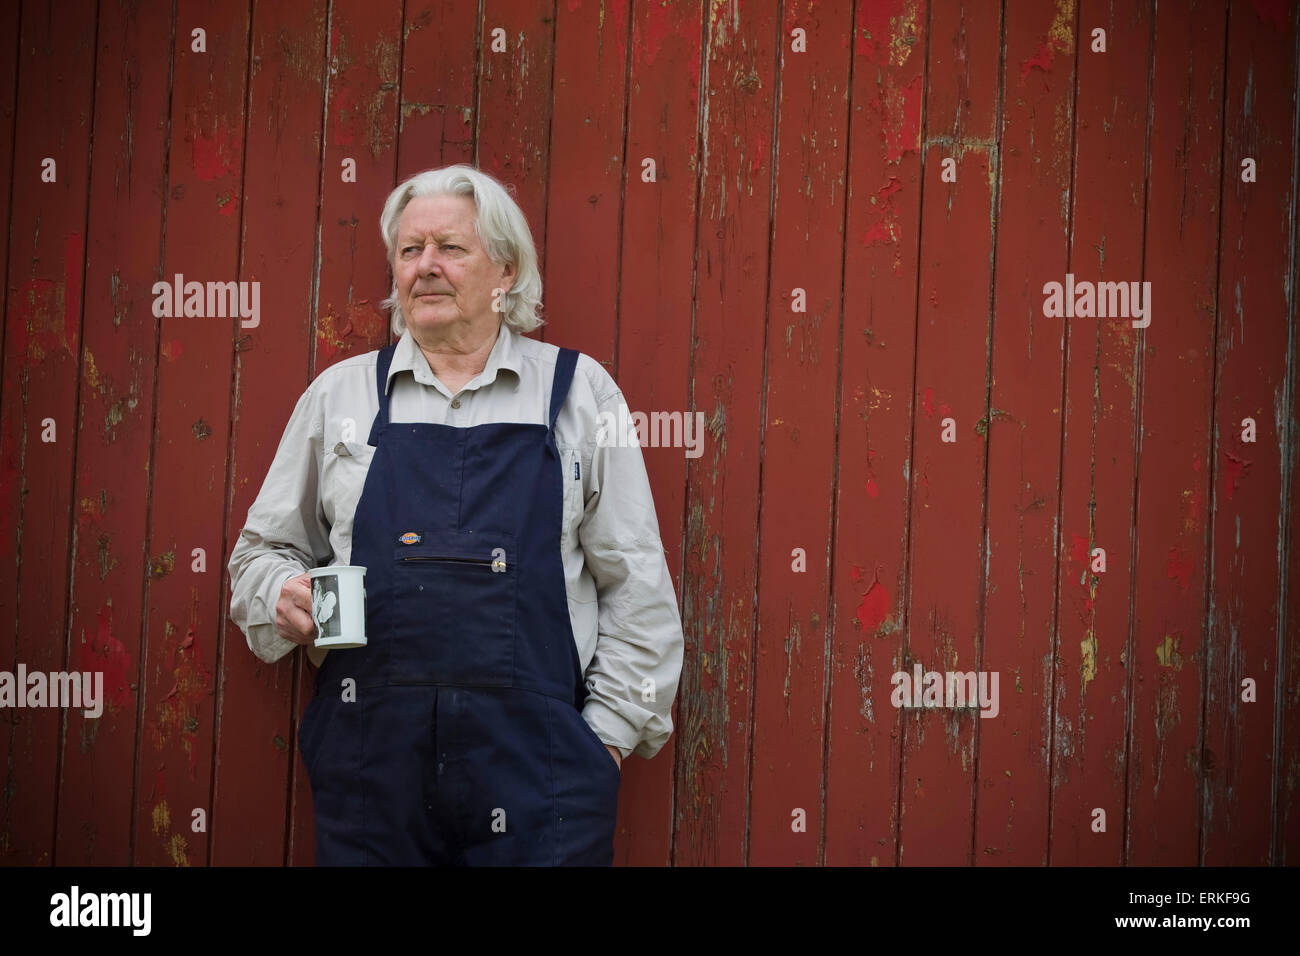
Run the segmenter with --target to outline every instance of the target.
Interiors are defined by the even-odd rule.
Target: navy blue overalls
[[[300,748],[313,791],[317,865],[610,865],[621,774],[614,760],[580,712],[587,695],[569,617],[560,547],[564,479],[553,428],[572,381],[577,352],[559,350],[546,424],[490,423],[465,428],[433,423],[390,423],[387,378],[395,346],[380,350],[376,370],[379,407],[368,441],[375,449],[355,515],[351,564],[366,566],[367,647],[330,651],[317,674],[316,691],[300,726]],[[355,701],[345,699],[345,680],[355,681]]]

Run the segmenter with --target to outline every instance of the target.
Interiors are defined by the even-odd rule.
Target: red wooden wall
[[[702,457],[645,449],[688,642],[673,739],[655,760],[625,762],[617,859],[638,864],[1279,864],[1300,862],[1300,484],[1296,466],[1297,9],[1282,0],[1106,3],[1099,0],[668,0],[209,0],[25,0],[0,6],[0,221],[5,280],[0,468],[0,669],[104,671],[109,704],[98,721],[73,710],[0,710],[0,861],[12,864],[301,864],[312,860],[310,796],[294,740],[312,675],[300,651],[271,667],[256,660],[228,616],[225,564],[298,394],[327,365],[386,344],[388,278],[376,218],[391,186],[423,168],[468,160],[514,184],[543,255],[548,340],[582,349],[607,364],[634,410],[703,410],[709,427]],[[192,279],[261,282],[261,322],[153,317],[151,284],[179,272]],[[1000,711],[895,709],[891,674],[923,669],[998,672]],[[1044,282],[1151,282],[1151,322],[1045,316]]]

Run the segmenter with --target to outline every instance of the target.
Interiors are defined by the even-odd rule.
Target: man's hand
[[[621,754],[618,748],[608,745],[605,746],[615,760],[621,772]]]
[[[305,573],[287,581],[282,588],[276,607],[276,619],[277,631],[280,636],[297,644],[307,645],[313,643],[317,636],[317,625],[311,614],[312,602],[309,574]]]

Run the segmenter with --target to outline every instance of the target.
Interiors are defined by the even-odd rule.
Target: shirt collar
[[[489,355],[483,372],[465,386],[483,387],[495,381],[500,370],[504,369],[513,372],[517,379],[520,375],[520,349],[516,340],[517,334],[505,322],[500,321],[497,339]],[[418,382],[435,387],[434,378],[426,357],[414,340],[409,327],[403,333],[396,346],[385,386],[390,391],[393,377],[399,372],[410,371]]]

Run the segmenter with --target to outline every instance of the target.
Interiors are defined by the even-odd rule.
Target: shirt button
[[[454,398],[451,403],[451,407],[454,409],[459,409],[461,406],[461,402],[459,398]]]

